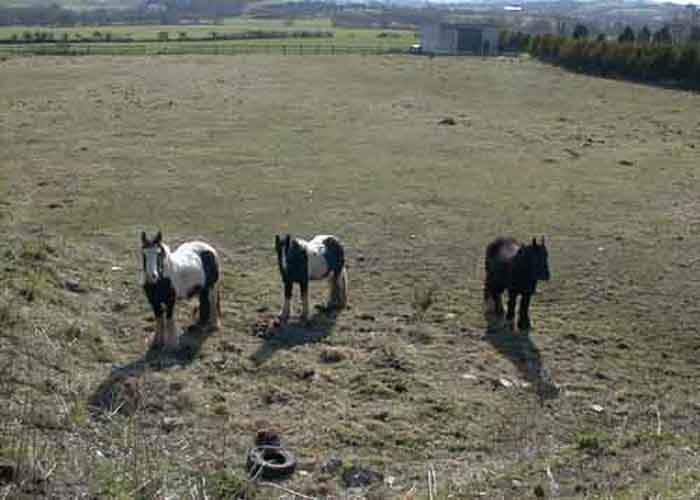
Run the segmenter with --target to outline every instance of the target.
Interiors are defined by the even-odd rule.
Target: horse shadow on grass
[[[315,312],[308,321],[297,320],[288,322],[284,324],[266,325],[260,332],[260,326],[256,325],[259,331],[253,333],[263,338],[264,342],[250,358],[258,366],[264,364],[280,350],[291,349],[297,346],[318,342],[330,336],[336,326],[338,311],[330,310],[317,306]]]
[[[551,377],[549,370],[545,367],[539,350],[527,331],[515,332],[508,326],[492,318],[487,318],[489,325],[484,334],[484,338],[517,368],[522,378],[533,387],[534,391],[541,401],[559,398],[560,389]]]
[[[91,415],[95,418],[118,415],[129,416],[135,412],[143,402],[144,398],[143,375],[149,372],[157,372],[178,367],[185,367],[192,363],[198,356],[205,342],[215,331],[197,324],[192,324],[179,337],[178,347],[173,350],[165,350],[151,346],[142,357],[125,365],[114,368],[108,378],[100,384],[88,399],[88,409]]]

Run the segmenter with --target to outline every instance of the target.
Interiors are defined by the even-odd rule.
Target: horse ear
[[[145,231],[142,231],[141,234],[141,241],[143,246],[144,246],[148,243],[148,239],[146,234]]]
[[[159,230],[154,240],[155,245],[156,244],[160,244],[162,241],[162,234],[160,230]]]
[[[533,237],[532,241],[532,245],[533,247],[537,247],[537,242],[535,237]]]
[[[277,233],[275,236],[275,248],[278,249],[280,248],[281,242],[280,236]]]
[[[542,235],[540,245],[543,246],[545,246],[545,237],[543,236]]]

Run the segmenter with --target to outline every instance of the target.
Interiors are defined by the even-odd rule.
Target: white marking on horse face
[[[143,248],[143,253],[145,261],[145,268],[144,270],[146,282],[150,284],[154,283],[159,279],[158,266],[158,261],[161,250],[158,246],[149,247]]]

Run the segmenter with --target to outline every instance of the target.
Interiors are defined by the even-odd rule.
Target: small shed
[[[499,47],[499,31],[496,26],[442,22],[423,26],[421,30],[422,50],[425,53],[453,55],[460,54],[489,55],[497,55]]]

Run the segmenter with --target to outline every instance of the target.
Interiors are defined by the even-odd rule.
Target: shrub
[[[700,56],[697,47],[693,46],[686,46],[681,52],[675,65],[674,72],[674,77],[678,79],[692,82],[700,65]]]
[[[648,27],[645,25],[639,32],[637,35],[637,42],[641,44],[647,44],[650,42],[651,38],[651,33]]]
[[[635,39],[635,35],[634,32],[630,26],[626,26],[622,34],[618,37],[618,41],[622,43],[634,43]]]
[[[582,24],[577,24],[574,29],[573,34],[573,38],[578,39],[580,39],[587,38],[589,34],[588,28]]]
[[[670,30],[668,26],[665,26],[653,34],[653,39],[654,43],[659,44],[672,44],[672,36]]]
[[[655,43],[651,45],[644,43],[648,29],[642,29],[637,37],[639,44],[634,44],[635,34],[629,26],[616,41],[606,41],[601,39],[591,40],[584,38],[567,38],[548,34],[517,38],[521,35],[505,32],[501,33],[501,42],[511,46],[527,40],[527,48],[532,55],[578,71],[584,71],[604,75],[614,75],[622,77],[655,81],[672,79],[691,86],[700,86],[700,48],[692,44],[679,48],[667,43],[658,43],[671,35],[667,27],[654,34]]]

